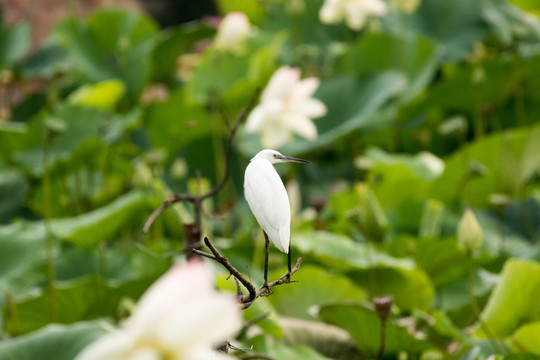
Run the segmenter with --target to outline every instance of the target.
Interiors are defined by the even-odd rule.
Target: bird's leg
[[[264,275],[264,282],[263,287],[268,288],[268,283],[267,279],[268,275],[268,268],[269,254],[270,242],[267,234],[263,231],[265,239],[265,256]]]
[[[289,278],[292,274],[291,259],[291,248],[290,243],[289,241],[288,258],[288,272]]]
[[[291,249],[290,244],[289,242],[288,255],[288,272],[281,278],[285,280],[285,283],[287,283],[291,282],[292,273],[291,260]]]

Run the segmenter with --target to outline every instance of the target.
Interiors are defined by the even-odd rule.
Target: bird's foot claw
[[[283,283],[287,283],[296,282],[298,281],[296,280],[291,279],[292,275],[292,274],[291,270],[284,275],[283,276],[282,275]]]
[[[260,288],[264,290],[263,291],[261,294],[261,296],[269,296],[273,293],[268,285],[268,283],[266,283]]]

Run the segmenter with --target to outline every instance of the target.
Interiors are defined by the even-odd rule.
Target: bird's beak
[[[285,162],[295,162],[300,163],[311,164],[311,162],[307,160],[296,158],[282,155],[277,158]]]

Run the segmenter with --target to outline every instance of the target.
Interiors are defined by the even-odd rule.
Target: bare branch
[[[157,218],[170,204],[171,203],[163,202],[161,206],[152,212],[152,213],[145,222],[142,228],[142,232],[144,233],[148,233],[150,227]]]
[[[268,313],[262,313],[264,314],[258,316],[251,320],[244,323],[241,329],[238,333],[240,334],[245,332],[246,331],[252,326],[256,324],[261,321],[265,320],[271,314],[267,312]]]
[[[216,194],[225,184],[228,179],[230,172],[230,168],[232,156],[233,145],[235,137],[240,125],[251,111],[254,106],[255,102],[258,97],[260,91],[257,89],[251,99],[247,107],[240,112],[231,130],[228,144],[226,157],[227,159],[225,171],[223,177],[219,183],[212,189],[207,193],[201,196],[201,200],[212,196]]]
[[[301,264],[302,258],[298,258],[296,264],[290,273],[286,273],[279,279],[271,282],[266,286],[256,290],[255,286],[230,263],[227,258],[221,255],[217,249],[209,239],[206,236],[203,241],[213,254],[209,254],[199,250],[193,249],[192,251],[197,254],[214,260],[224,266],[234,277],[237,282],[237,289],[239,301],[242,305],[242,309],[247,309],[258,297],[270,295],[272,287],[293,282],[295,281],[291,279],[291,275],[295,273],[299,270]],[[242,284],[248,291],[248,295],[243,295],[238,285],[238,282]]]
[[[205,194],[196,195],[186,194],[175,194],[164,200],[160,207],[151,214],[145,222],[142,228],[142,233],[147,233],[150,227],[159,215],[171,205],[180,201],[187,201],[193,203],[195,207],[195,213],[196,225],[200,230],[200,221],[201,203],[203,200],[213,196],[223,188],[230,175],[230,169],[232,157],[233,145],[236,135],[240,125],[246,118],[254,106],[260,92],[258,88],[250,100],[247,107],[240,111],[232,128],[231,129],[227,148],[225,172],[219,183]],[[225,114],[224,121],[228,124],[228,119]],[[226,113],[222,112],[222,116]]]
[[[215,260],[221,264],[248,290],[249,295],[244,295],[240,296],[240,302],[245,303],[243,302],[249,301],[256,298],[256,290],[253,284],[248,280],[223,256],[219,252],[216,248],[206,236],[204,240],[205,245],[209,248],[215,258]]]
[[[213,260],[217,261],[216,257],[203,251],[196,249],[192,249],[192,252],[201,256],[206,257]]]

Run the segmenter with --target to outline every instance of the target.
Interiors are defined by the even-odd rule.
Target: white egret
[[[244,194],[251,210],[263,230],[265,238],[265,258],[264,281],[263,287],[267,287],[267,281],[269,246],[269,239],[273,242],[276,247],[281,251],[288,254],[288,265],[289,275],[291,271],[290,236],[291,213],[289,199],[284,184],[272,164],[287,162],[310,163],[309,161],[286,156],[275,150],[265,149],[256,154],[251,160],[245,171],[244,186]]]

